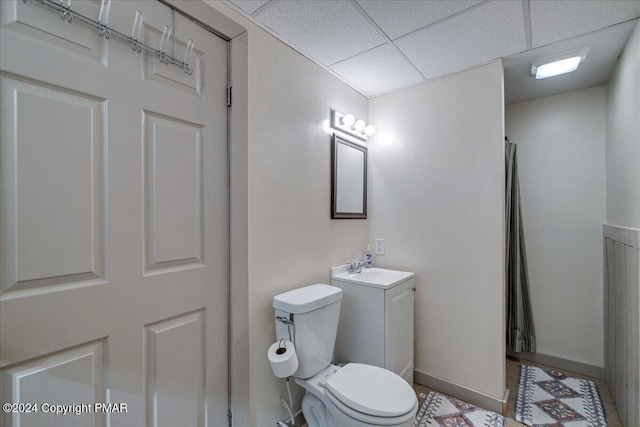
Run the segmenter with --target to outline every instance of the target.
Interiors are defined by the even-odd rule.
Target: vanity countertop
[[[389,289],[415,276],[415,273],[373,267],[371,268],[363,268],[362,273],[348,273],[348,264],[331,268],[331,280],[338,280],[344,282],[357,284],[385,289]]]

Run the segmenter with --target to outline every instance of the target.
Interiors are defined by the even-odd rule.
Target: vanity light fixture
[[[357,120],[353,114],[344,114],[335,110],[331,110],[331,122],[330,120],[331,127],[347,134],[366,141],[367,139],[375,133],[375,127],[371,125],[367,125],[365,121],[361,119]]]
[[[534,75],[538,79],[542,79],[572,72],[576,70],[580,64],[585,58],[590,48],[586,47],[584,48],[570,51],[541,58],[535,61],[531,65],[531,75]]]

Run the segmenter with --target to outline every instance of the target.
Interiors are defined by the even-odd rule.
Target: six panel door
[[[75,19],[71,24],[37,1],[1,1],[1,121],[0,248],[0,401],[53,405],[124,403],[116,412],[78,410],[79,414],[56,415],[41,409],[38,413],[1,415],[5,426],[124,426],[227,425],[226,333],[228,242],[227,113],[227,42],[170,10],[157,1],[112,1],[109,26],[129,35],[137,9],[145,14],[141,42],[157,48],[165,25],[174,26],[167,53],[181,59],[189,38],[195,41],[190,76],[179,67],[160,63],[159,58],[134,52],[130,45],[107,39]],[[98,20],[99,2],[74,0],[70,5],[76,13]]]

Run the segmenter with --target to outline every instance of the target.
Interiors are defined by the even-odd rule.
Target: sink
[[[331,268],[331,280],[337,280],[380,288],[388,289],[416,275],[411,272],[399,271],[373,267],[368,269],[364,268],[361,273],[348,273],[348,269],[347,265]]]

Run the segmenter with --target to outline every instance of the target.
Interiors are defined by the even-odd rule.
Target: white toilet
[[[317,284],[304,287],[275,296],[272,303],[275,310],[276,332],[277,339],[293,340],[299,361],[299,367],[293,375],[297,383],[307,390],[302,403],[303,413],[309,427],[357,427],[380,426],[408,427],[412,425],[418,408],[418,401],[412,387],[398,375],[388,370],[375,366],[353,363],[340,367],[331,364],[336,337],[342,296],[342,289],[329,285]]]

